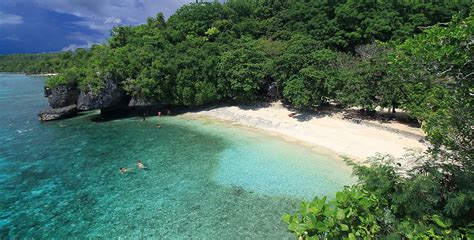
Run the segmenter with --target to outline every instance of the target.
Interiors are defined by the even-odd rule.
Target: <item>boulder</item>
[[[277,82],[273,82],[269,84],[268,84],[266,88],[267,92],[267,97],[269,97],[273,99],[277,99],[280,98],[280,93],[279,91]]]
[[[47,97],[52,94],[52,92],[51,88],[50,88],[46,86],[44,86],[44,97]]]
[[[60,108],[72,105],[76,105],[77,103],[78,97],[80,93],[79,89],[77,89],[77,87],[73,85],[60,85],[53,88],[45,87],[44,91],[44,95],[48,98],[49,105],[53,108]]]
[[[117,82],[112,80],[107,80],[104,87],[98,93],[94,93],[90,91],[81,91],[81,92],[78,98],[78,109],[84,111],[98,109],[109,108],[113,108],[123,106],[128,106],[131,97],[127,95],[125,91],[121,88]]]
[[[38,116],[41,121],[48,121],[61,119],[72,116],[76,114],[78,110],[76,105],[71,105],[65,107],[50,109],[39,112]]]

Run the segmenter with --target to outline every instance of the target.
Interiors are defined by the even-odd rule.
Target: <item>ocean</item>
[[[294,237],[281,219],[282,215],[298,210],[301,200],[310,200],[315,196],[331,195],[356,181],[351,176],[351,169],[336,157],[320,153],[309,147],[255,130],[236,126],[221,122],[202,119],[190,119],[180,116],[148,117],[145,122],[139,117],[135,117],[104,121],[95,121],[98,111],[82,113],[74,118],[50,122],[39,122],[36,113],[48,106],[47,99],[43,97],[44,78],[13,74],[0,74],[0,239],[35,238],[118,238],[211,239],[290,239]],[[139,159],[148,168],[142,171],[134,166]],[[130,172],[122,174],[118,171],[122,167],[131,168]],[[155,127],[158,122],[162,128]]]

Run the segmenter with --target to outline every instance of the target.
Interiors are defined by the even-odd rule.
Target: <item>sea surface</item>
[[[88,112],[71,119],[43,123],[38,121],[37,112],[47,107],[47,99],[43,97],[44,78],[12,74],[0,74],[0,239],[34,238],[38,239],[91,238],[220,239],[283,239],[294,238],[280,218],[284,214],[296,211],[302,199],[310,200],[315,196],[332,195],[344,186],[354,183],[350,168],[333,156],[318,153],[313,149],[250,129],[208,120],[192,120],[181,117],[149,117],[144,121],[136,117],[99,122],[94,120],[99,112]],[[148,170],[138,170],[135,166],[138,159],[147,166]],[[123,175],[118,172],[120,167],[132,168],[131,172]],[[162,128],[155,128],[158,121]]]

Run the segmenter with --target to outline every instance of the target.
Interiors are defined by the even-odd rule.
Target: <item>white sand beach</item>
[[[298,141],[328,149],[336,154],[350,157],[357,161],[362,161],[377,153],[390,154],[396,157],[402,157],[408,148],[423,151],[428,147],[420,141],[424,135],[421,129],[393,121],[380,122],[373,120],[357,120],[345,119],[342,112],[328,114],[306,113],[300,113],[292,117],[288,116],[292,111],[279,102],[262,106],[258,104],[254,106],[228,106],[212,108],[184,114],[183,117],[198,118],[206,118],[222,120],[243,126],[259,129],[272,133],[280,134]]]

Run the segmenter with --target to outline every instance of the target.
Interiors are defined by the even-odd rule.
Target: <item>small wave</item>
[[[33,131],[33,128],[28,128],[30,129],[17,129],[16,132],[20,134],[21,134]]]

